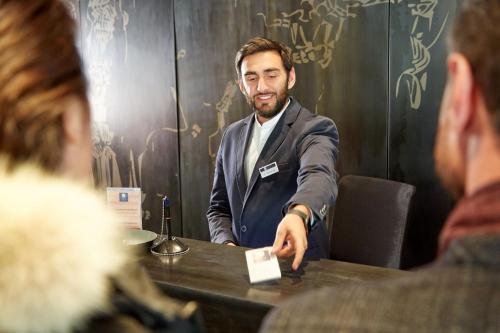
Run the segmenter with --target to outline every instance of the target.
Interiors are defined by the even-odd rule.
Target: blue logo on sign
[[[128,202],[128,193],[119,193],[119,201],[122,202]]]

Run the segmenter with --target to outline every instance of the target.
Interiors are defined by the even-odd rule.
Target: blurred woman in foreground
[[[125,332],[199,332],[196,304],[179,302],[167,298],[160,293],[134,262],[121,243],[120,230],[113,217],[93,191],[83,184],[90,184],[91,156],[90,113],[81,61],[74,43],[75,26],[64,5],[59,0],[0,0],[0,268],[0,332],[82,332],[86,331]]]

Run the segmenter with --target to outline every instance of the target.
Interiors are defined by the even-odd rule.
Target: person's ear
[[[448,72],[450,83],[449,100],[450,98],[450,107],[452,115],[453,123],[460,133],[469,129],[473,122],[476,115],[474,101],[474,77],[469,63],[463,55],[459,53],[453,53],[449,55],[447,62]]]
[[[289,73],[288,78],[288,84],[287,82],[288,89],[292,89],[295,84],[296,80],[296,75],[294,67],[292,67]]]
[[[76,97],[70,97],[66,103],[66,108],[63,114],[63,125],[64,135],[66,143],[71,144],[78,144],[87,139],[88,133],[88,122],[87,117],[85,114],[82,102]]]

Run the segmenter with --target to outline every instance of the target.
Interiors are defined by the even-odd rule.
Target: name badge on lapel
[[[261,178],[265,178],[269,176],[279,172],[279,170],[276,162],[274,162],[272,163],[267,165],[260,168],[259,169],[259,173],[260,171]]]

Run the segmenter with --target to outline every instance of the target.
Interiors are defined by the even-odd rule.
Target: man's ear
[[[288,78],[288,85],[287,83],[288,89],[292,89],[295,84],[296,80],[296,75],[294,67],[292,67],[289,73]]]
[[[87,122],[82,103],[78,98],[74,97],[70,97],[66,103],[66,108],[63,114],[63,125],[65,140],[68,144],[75,144],[87,139]]]
[[[461,53],[451,53],[448,58],[447,62],[448,72],[450,83],[450,106],[453,117],[453,122],[459,131],[462,132],[468,129],[471,125],[476,115],[474,101],[474,79],[470,65],[466,58]]]

